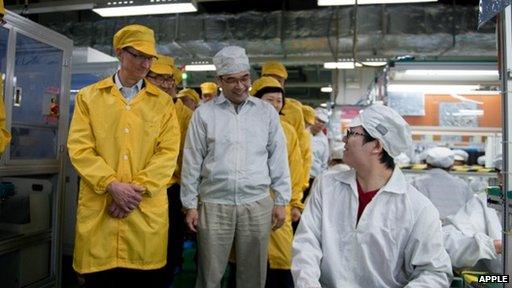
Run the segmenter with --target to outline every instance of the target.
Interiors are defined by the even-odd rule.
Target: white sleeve
[[[482,259],[496,259],[498,256],[495,251],[494,242],[490,237],[482,233],[476,233],[472,236],[466,235],[452,225],[443,226],[444,245],[450,257],[453,267],[458,268],[475,266],[478,261]]]
[[[321,275],[321,261],[323,256],[322,245],[322,197],[320,189],[321,175],[315,181],[310,191],[310,195],[306,203],[306,206],[302,214],[300,223],[294,237],[293,246],[293,254],[291,270],[295,285],[295,287],[300,288],[321,287],[319,280]]]
[[[269,131],[267,149],[269,154],[268,159],[269,174],[271,179],[271,187],[274,191],[276,196],[274,201],[276,205],[286,205],[290,202],[291,196],[291,182],[287,154],[286,139],[280,123],[279,116],[272,107],[268,107],[273,111],[270,112],[271,118]]]
[[[429,205],[424,207],[416,219],[412,232],[406,245],[404,254],[405,260],[405,269],[410,281],[406,287],[449,287],[453,277],[450,259],[444,247],[440,221],[438,212],[433,206]]]
[[[193,115],[188,128],[183,153],[181,180],[181,199],[182,203],[185,208],[197,208],[199,189],[199,185],[201,181],[201,177],[200,175],[207,149],[206,138],[206,130],[200,118],[200,115],[197,110]]]

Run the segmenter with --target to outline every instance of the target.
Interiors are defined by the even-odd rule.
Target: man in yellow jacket
[[[201,100],[203,103],[207,102],[212,99],[216,97],[217,97],[218,86],[216,83],[212,82],[205,82],[200,85],[201,91]]]
[[[169,226],[167,252],[167,263],[164,270],[164,280],[167,287],[173,284],[175,268],[181,265],[183,261],[182,257],[185,232],[185,224],[180,197],[180,169],[182,162],[182,155],[185,136],[193,111],[183,104],[182,100],[177,97],[177,86],[182,80],[182,72],[175,66],[173,57],[158,54],[158,60],[153,61],[149,72],[146,78],[170,96],[174,100],[176,113],[181,134],[179,155],[177,165],[171,180],[171,186],[167,189],[167,193],[169,204]]]
[[[114,34],[113,43],[121,67],[114,75],[82,89],[77,95],[75,108],[68,139],[68,148],[71,161],[81,178],[78,204],[73,267],[79,273],[83,274],[86,287],[163,287],[160,268],[166,264],[168,217],[168,204],[166,190],[176,165],[180,138],[180,133],[172,99],[150,82],[144,80],[153,60],[157,56],[153,30],[140,25],[128,25]]]

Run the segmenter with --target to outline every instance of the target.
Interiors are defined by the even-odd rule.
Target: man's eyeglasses
[[[224,82],[228,84],[233,85],[237,84],[239,81],[242,85],[246,85],[249,84],[250,80],[251,80],[250,75],[246,75],[241,78],[227,77],[220,77],[220,79]]]
[[[352,136],[357,135],[365,137],[366,135],[364,133],[353,131],[349,129],[348,129],[346,133],[346,137],[347,139],[351,137]]]
[[[174,80],[172,76],[166,76],[154,74],[147,74],[147,77],[153,80],[158,83],[163,83],[170,84],[174,82]]]
[[[139,61],[153,61],[155,57],[153,56],[148,56],[139,54],[131,51],[127,49],[123,49],[123,51],[127,52],[129,54],[134,58]]]

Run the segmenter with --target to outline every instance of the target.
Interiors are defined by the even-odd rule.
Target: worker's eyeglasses
[[[138,61],[147,61],[151,62],[153,61],[155,57],[153,56],[148,56],[139,54],[131,51],[127,49],[122,49],[129,54]]]
[[[162,83],[171,84],[175,81],[174,80],[172,76],[168,76],[153,74],[148,74],[147,77],[153,80],[157,83]]]
[[[246,75],[241,78],[228,77],[224,78],[225,77],[220,77],[220,79],[224,82],[228,84],[233,85],[237,84],[239,82],[244,86],[249,84],[251,79],[250,78],[250,74]]]
[[[354,135],[363,136],[363,137],[366,136],[364,133],[353,131],[349,129],[348,129],[346,133],[346,137],[347,139]]]

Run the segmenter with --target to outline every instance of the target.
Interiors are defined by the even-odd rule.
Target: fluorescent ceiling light
[[[321,103],[320,106],[326,108],[327,107],[327,103]]]
[[[356,67],[360,67],[362,66],[358,63],[354,63],[353,61],[342,61],[338,62],[328,62],[324,63],[324,68],[327,69],[353,69]]]
[[[498,77],[498,70],[422,70],[410,69],[403,72],[407,75],[424,76],[482,76],[494,76]]]
[[[333,91],[332,87],[321,87],[321,92],[330,93]]]
[[[110,17],[129,16],[144,15],[167,14],[195,12],[198,10],[194,1],[170,0],[151,0],[147,1],[137,0],[132,0],[128,1],[111,1],[100,4],[92,10],[103,17]]]
[[[437,0],[358,0],[357,3],[358,5],[381,4],[401,4],[409,3],[432,2],[437,2]],[[329,6],[350,5],[355,5],[355,0],[318,0],[317,2],[318,6]]]
[[[402,84],[390,84],[387,88],[387,92],[412,92],[435,93],[464,93],[473,92],[479,89],[479,85],[424,85]]]
[[[388,63],[384,61],[364,61],[362,62],[361,63],[365,66],[367,66],[376,67],[384,66]]]
[[[193,64],[189,65],[186,65],[185,68],[186,71],[216,71],[216,69],[214,65],[212,64]]]

